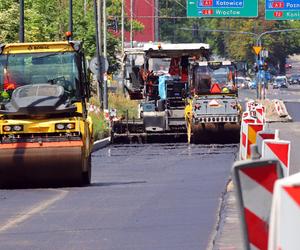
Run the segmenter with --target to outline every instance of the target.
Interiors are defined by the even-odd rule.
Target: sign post
[[[265,14],[266,20],[300,20],[300,7],[299,0],[279,0],[281,1],[275,0],[266,0],[265,5],[266,12]]]
[[[242,17],[251,18],[258,16],[258,0],[187,0],[187,17],[217,17],[221,18],[228,17],[234,17],[238,18]]]

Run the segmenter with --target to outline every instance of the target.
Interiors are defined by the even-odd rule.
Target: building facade
[[[140,22],[144,25],[144,30],[140,32],[134,32],[133,35],[133,41],[140,42],[146,42],[155,41],[155,0],[125,0],[125,12],[126,14],[130,19],[131,13],[130,14],[131,7],[130,5],[132,1],[133,12],[132,10],[133,17],[134,19],[139,21]],[[129,32],[126,32],[125,40],[126,42],[130,42],[130,36]]]

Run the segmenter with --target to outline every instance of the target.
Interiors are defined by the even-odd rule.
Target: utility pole
[[[133,0],[130,0],[130,47],[133,48]]]
[[[103,54],[104,60],[102,61],[106,61],[107,59],[107,23],[106,4],[106,0],[102,0],[103,2]],[[103,73],[104,74],[103,79],[103,86],[104,84],[103,93],[103,97],[104,109],[108,109],[108,97],[107,78],[107,73],[105,67],[105,65],[102,65]]]
[[[99,15],[101,15],[101,11],[98,10],[101,9],[100,0],[94,0],[94,15],[96,31],[96,55],[98,68],[97,66],[97,76],[96,74],[97,81],[97,93],[99,100],[101,108],[103,108],[102,85],[102,79],[103,73],[102,75],[101,58],[101,16],[99,19]]]
[[[159,0],[155,0],[155,41],[158,42],[159,40]]]
[[[20,23],[19,38],[19,42],[23,43],[25,41],[24,28],[25,30],[24,25],[24,0],[20,0]]]
[[[124,0],[122,0],[121,20],[121,68],[122,86],[122,93],[125,94],[125,86],[124,88],[125,82],[125,72],[124,57],[124,45],[125,27],[124,23],[125,21],[124,11],[125,7]]]
[[[69,0],[69,32],[71,32],[71,35],[69,39],[72,40],[73,34],[73,1],[71,0]]]

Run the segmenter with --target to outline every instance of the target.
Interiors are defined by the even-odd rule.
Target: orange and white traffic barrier
[[[282,172],[281,167],[277,160],[249,160],[247,161],[240,161],[235,163],[233,167],[233,176],[240,213],[244,239],[244,249],[254,249],[267,250],[268,246],[268,226],[273,194],[273,189],[275,181],[282,177]]]
[[[261,105],[260,105],[255,108],[257,123],[264,123],[266,122],[265,115],[265,108]]]
[[[264,128],[264,124],[257,124],[249,123],[251,124],[247,124],[247,142],[246,146],[247,150],[246,158],[249,159],[251,156],[251,145],[255,145],[256,143],[257,133],[263,130]]]
[[[250,116],[248,112],[244,112],[243,116],[242,117],[241,127],[240,140],[240,150],[239,155],[240,155],[239,159],[241,160],[245,160],[247,157],[247,153],[248,135],[248,123],[253,124],[257,121],[252,117]]]
[[[256,140],[256,146],[257,144],[259,154],[262,155],[262,144],[264,140],[271,139],[275,139],[275,133],[277,133],[278,135],[279,131],[277,130],[278,131],[267,129],[260,131],[257,133]]]
[[[275,137],[275,140],[264,140],[262,146],[262,157],[266,158],[277,159],[281,164],[283,168],[284,174],[285,177],[289,176],[290,155],[291,145],[290,141],[280,140],[279,139]]]
[[[256,144],[256,140],[257,134],[260,131],[264,129],[265,119],[265,109],[263,105],[251,100],[251,101],[247,102],[246,106],[247,110],[242,115],[241,127],[240,142],[240,146],[239,159],[242,160],[249,158],[250,158],[250,149],[251,145]]]
[[[254,100],[249,100],[246,104],[246,111],[250,111],[251,110],[255,107],[256,103]]]
[[[262,104],[258,103],[253,100],[251,100],[246,103],[246,112],[250,114],[249,115],[257,119],[257,123],[264,123],[265,121],[265,108]]]
[[[298,250],[300,247],[300,239],[299,235],[300,221],[300,173],[299,173],[286,178],[276,181],[275,185],[270,219],[269,240],[269,250]]]

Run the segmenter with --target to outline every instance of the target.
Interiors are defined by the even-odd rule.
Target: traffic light
[[[263,66],[263,70],[266,71],[267,71],[269,67],[267,62],[264,62]]]

